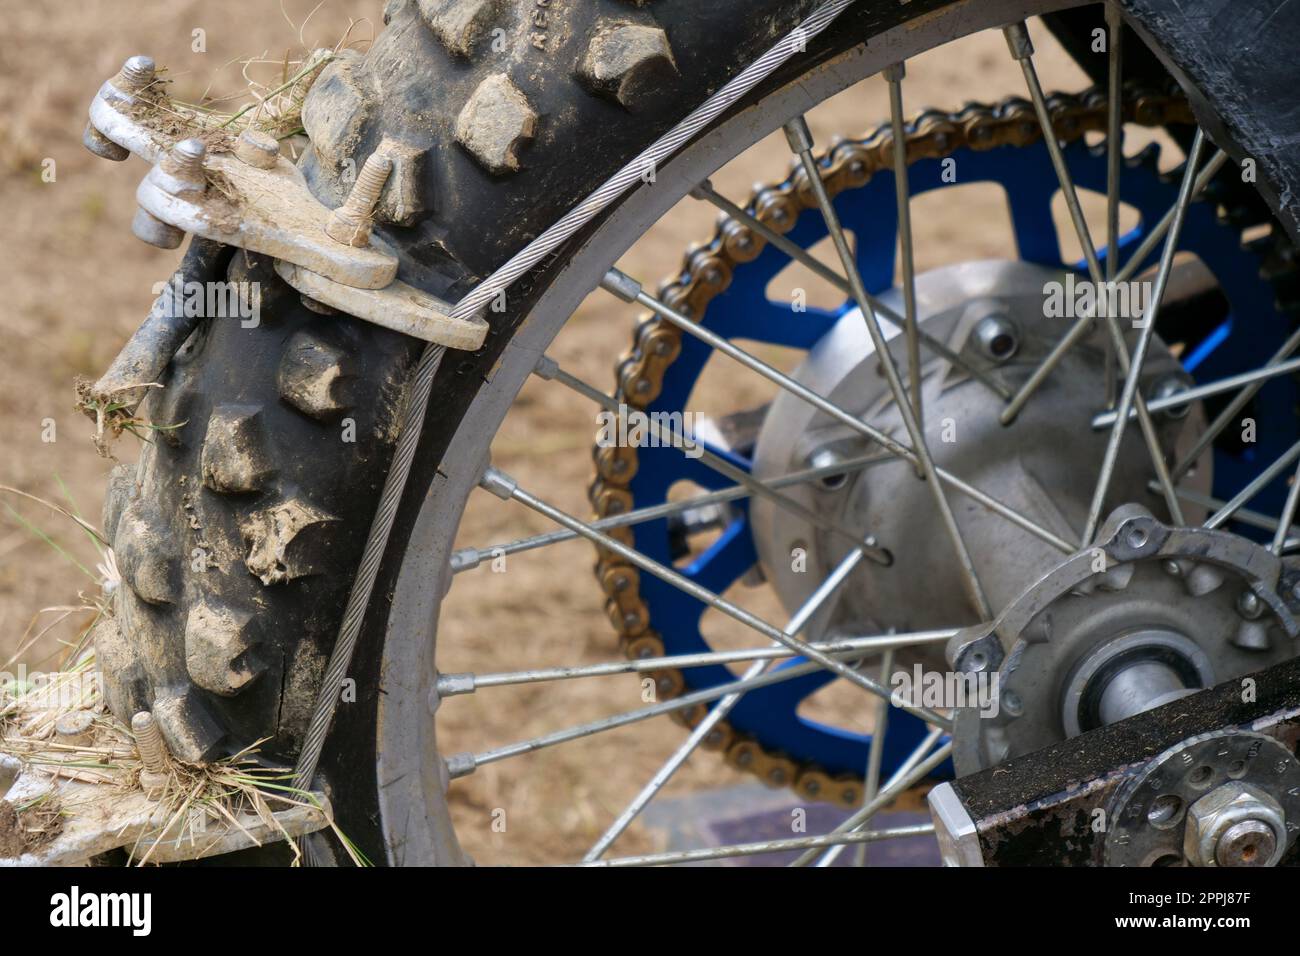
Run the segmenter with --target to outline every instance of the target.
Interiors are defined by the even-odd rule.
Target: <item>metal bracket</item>
[[[273,257],[280,276],[303,295],[356,317],[432,343],[463,350],[476,350],[486,338],[488,325],[479,312],[467,318],[452,318],[450,305],[398,279],[398,254],[380,238],[369,234],[369,219],[343,242],[328,227],[340,214],[315,199],[298,167],[278,153],[275,141],[247,130],[237,140],[223,131],[176,143],[174,109],[150,111],[150,88],[156,79],[151,59],[133,56],[116,76],[103,84],[90,105],[86,143],[96,154],[116,160],[132,152],[154,165],[136,191],[140,209],[134,230],[142,239],[165,248],[175,248],[186,233]]]
[[[397,279],[378,290],[350,287],[294,263],[279,259],[275,263],[276,273],[299,292],[315,300],[396,331],[455,349],[474,350],[481,346],[490,328],[480,313],[463,320],[451,315],[451,306]]]

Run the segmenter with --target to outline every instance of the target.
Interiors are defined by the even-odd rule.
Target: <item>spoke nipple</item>
[[[454,551],[449,561],[450,568],[453,574],[477,568],[482,562],[482,552],[474,548],[466,548]]]
[[[808,124],[803,116],[798,116],[786,123],[784,130],[790,149],[798,155],[812,151],[814,144],[814,140]]]
[[[471,673],[460,673],[439,675],[436,682],[436,691],[439,697],[448,697],[473,693],[476,689],[475,676]]]
[[[554,359],[544,354],[539,357],[533,372],[540,378],[547,381],[554,380],[558,374],[560,369],[559,363]]]
[[[472,753],[463,752],[446,757],[444,762],[450,779],[455,779],[468,775],[477,769],[477,761]]]
[[[635,302],[642,292],[641,284],[626,274],[615,268],[611,268],[607,272],[601,283],[602,288],[626,302]]]
[[[883,72],[885,79],[891,83],[897,83],[904,79],[906,72],[905,63],[901,61],[886,67]]]
[[[514,495],[517,489],[517,482],[508,475],[489,465],[480,482],[480,486],[503,500],[510,500]]]
[[[1012,57],[1017,60],[1022,61],[1032,57],[1034,48],[1024,21],[1006,26],[1004,32]]]

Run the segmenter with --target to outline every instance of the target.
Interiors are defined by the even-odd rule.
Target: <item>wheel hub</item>
[[[1000,422],[1006,399],[984,382],[931,353],[922,365],[926,439],[937,466],[962,476],[1063,539],[1076,543],[1087,514],[1107,436],[1088,425],[1104,399],[1105,346],[1096,330],[1070,353],[1010,426]],[[792,489],[791,495],[827,521],[874,538],[895,557],[892,567],[863,567],[839,604],[833,627],[858,633],[950,627],[978,622],[929,488],[906,463],[893,458],[833,483]],[[1044,296],[1053,283],[1065,283],[1065,272],[1023,262],[988,261],[939,268],[916,278],[920,327],[1009,392],[1022,383],[1074,320],[1044,315]],[[796,373],[796,378],[891,435],[907,437],[858,310],[847,310]],[[998,611],[1060,561],[1061,551],[955,492],[948,491],[957,520],[990,604]],[[797,608],[852,545],[769,501],[756,499],[750,510],[761,564],[788,609]],[[772,403],[757,441],[754,470],[762,479],[873,452],[870,441],[785,393]],[[1139,434],[1123,445],[1110,492],[1109,507],[1136,500],[1163,507],[1146,487],[1151,461]],[[1145,363],[1141,387],[1147,394],[1182,374],[1178,362],[1157,338]],[[1181,436],[1193,440],[1203,418],[1198,408],[1181,419],[1155,419],[1165,453],[1175,454]],[[886,325],[894,360],[906,368],[904,335]],[[1208,460],[1192,481],[1208,489]],[[901,313],[896,291],[882,298]],[[807,553],[806,567],[790,557],[799,549]]]
[[[1293,656],[1293,641],[1300,629],[1284,596],[1294,576],[1271,551],[1239,536],[1209,529],[1167,527],[1138,506],[1128,505],[1113,514],[1100,531],[1096,546],[1067,559],[1012,602],[991,627],[968,628],[951,641],[946,652],[953,667],[965,673],[996,672],[1000,707],[992,714],[959,710],[954,731],[954,760],[960,774],[973,772],[1161,705],[1233,677],[1263,669]]]
[[[909,130],[909,180],[913,197],[948,187],[948,159],[960,163],[962,183],[996,183],[1007,195],[1014,236],[1007,255],[1077,274],[1083,267],[1062,254],[1050,207],[1059,187],[1030,105],[1013,98],[993,107],[971,105],[958,113],[925,112]],[[789,300],[772,289],[789,259],[737,220],[728,218],[704,245],[694,246],[661,290],[662,299],[722,336],[809,351],[845,317],[843,308],[792,313]],[[799,711],[802,703],[830,682],[830,675],[813,673],[747,694],[705,740],[731,763],[771,783],[787,780],[805,797],[833,792],[844,805],[854,805],[872,737]],[[1172,384],[1209,381],[1237,372],[1255,355],[1280,345],[1290,325],[1278,314],[1270,282],[1262,282],[1254,254],[1209,203],[1193,203],[1183,230],[1183,245],[1208,269],[1236,316],[1251,316],[1249,330],[1232,334],[1217,299],[1178,316],[1166,302],[1160,326],[1184,367]],[[841,143],[822,156],[823,178],[845,224],[856,230],[856,252],[868,292],[883,297],[895,280],[895,198],[886,127]],[[697,603],[654,581],[622,573],[603,561],[597,571],[623,652],[633,658],[711,650]],[[741,501],[699,528],[723,532],[701,548],[691,547],[691,523],[642,524],[626,541],[717,591],[758,580],[753,504]],[[646,318],[617,367],[620,398],[647,411],[684,411],[711,352],[664,321]],[[686,479],[711,489],[725,484],[670,449],[598,449],[590,501],[602,518],[666,499],[675,482]],[[1208,490],[1212,457],[1215,496],[1228,499],[1258,472],[1247,457],[1276,456],[1295,437],[1291,380],[1278,379],[1265,386],[1270,398],[1253,409],[1262,443],[1245,457],[1228,441],[1218,441],[1179,484],[1193,493]],[[1104,128],[1103,96],[1050,96],[1057,133],[1076,187],[1104,194],[1108,181],[1104,151],[1082,141],[1084,130]],[[1176,183],[1160,174],[1160,149],[1153,144],[1128,161],[1122,178],[1123,202],[1137,212],[1139,226],[1121,237],[1116,254],[1126,260],[1175,199]],[[746,207],[763,223],[807,250],[827,236],[805,184],[794,176],[756,189]],[[986,592],[1012,596],[1062,558],[1048,549],[1029,561],[1037,539],[1008,537],[1004,548],[981,543],[981,553],[996,552],[995,564],[982,566]],[[959,340],[1008,368],[1004,376],[1023,375],[1030,356],[1022,334],[1013,346],[975,321]],[[942,587],[918,587],[927,572],[913,569],[892,579],[917,599],[924,617],[935,598],[951,598],[961,616],[940,622],[943,628],[971,619],[950,574]],[[908,715],[894,714],[883,742],[883,768],[890,773],[925,733],[925,725]],[[657,676],[662,696],[715,685],[735,676],[724,667],[665,671]],[[1185,105],[1156,91],[1133,91],[1140,123],[1190,122]],[[741,434],[704,434],[704,441],[750,469],[759,412],[741,422]],[[896,561],[949,547],[912,534],[909,523],[899,521],[906,548],[894,548]],[[1088,378],[1087,408],[1101,407],[1104,360],[1052,385]],[[942,419],[926,393],[928,432],[941,455],[970,453],[976,442],[941,443],[934,424]],[[1092,441],[1085,427],[1069,440],[1076,418],[1042,425],[1070,456],[1070,440]],[[795,585],[814,578],[817,564],[847,546],[843,538],[826,546],[814,537],[804,540],[819,551]],[[1030,501],[1014,481],[1014,498],[1036,515],[1051,514],[1056,487]],[[1064,475],[1086,486],[1081,494],[1090,494],[1099,457]],[[929,492],[905,465],[892,493]],[[984,514],[978,505],[955,493],[950,498],[962,521]],[[1030,323],[1063,332],[1067,323],[1043,320],[1040,288]],[[1270,487],[1257,498],[1255,507],[1278,510],[1282,491]],[[1116,480],[1136,500],[1161,509],[1144,488]],[[682,714],[682,723],[694,727],[709,710],[703,705]],[[1200,410],[1193,408],[1180,439],[1200,431]],[[1005,559],[1024,566],[1000,580],[996,565]],[[904,609],[907,602],[881,589],[887,609]],[[1079,346],[1096,358],[1105,343],[1091,338]],[[986,442],[996,434],[991,413],[983,414]],[[1142,441],[1131,427],[1120,463],[1128,460],[1130,443]],[[942,392],[962,384],[945,371]],[[838,592],[843,597],[865,586],[859,579]],[[1011,452],[1037,447],[1027,440],[1011,444]],[[1168,386],[1143,380],[1146,395]],[[1169,352],[1157,339],[1152,360]],[[926,493],[920,507],[927,514],[934,504]],[[824,630],[828,622],[817,620],[807,632]],[[1026,433],[1024,417],[1011,432]],[[788,498],[807,489],[785,487]],[[1199,517],[1184,505],[1186,521]]]

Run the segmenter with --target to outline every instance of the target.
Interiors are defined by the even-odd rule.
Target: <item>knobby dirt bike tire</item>
[[[277,277],[268,258],[234,250],[227,256],[191,255],[182,267],[186,280],[256,282],[262,293],[257,326],[229,318],[205,318],[176,357],[144,408],[160,429],[136,465],[114,469],[102,519],[123,581],[114,598],[114,615],[97,625],[96,642],[109,705],[120,718],[150,708],[177,757],[198,762],[267,738],[260,751],[271,760],[292,762],[306,728],[397,438],[407,379],[424,343],[349,317],[314,310]],[[312,144],[301,165],[320,200],[335,206],[346,196],[348,178],[385,139],[398,145],[397,159],[379,215],[381,236],[401,252],[401,278],[453,302],[808,15],[819,0],[390,0],[384,11],[385,28],[365,55],[346,55],[326,68],[306,99],[302,122]],[[505,346],[573,248],[599,226],[599,220],[512,286],[481,350],[448,353],[436,378],[416,460],[380,571],[349,677],[356,700],[339,709],[320,768],[344,829],[372,860],[385,860],[373,773],[380,660],[387,612],[411,528],[464,412]],[[951,0],[915,0],[905,5],[864,0],[735,108],[739,110],[820,63],[902,23],[962,4]]]

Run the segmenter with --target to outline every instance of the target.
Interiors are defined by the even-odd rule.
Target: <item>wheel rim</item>
[[[732,120],[659,173],[659,190],[643,191],[624,205],[571,262],[566,277],[552,286],[532,314],[532,321],[511,344],[493,382],[479,394],[447,456],[446,482],[431,496],[419,518],[399,581],[385,644],[386,693],[380,702],[379,791],[387,839],[395,859],[405,862],[457,861],[458,853],[443,798],[447,778],[438,754],[429,701],[434,670],[434,642],[409,638],[436,628],[440,596],[448,585],[451,543],[465,499],[481,475],[488,440],[540,353],[607,266],[611,250],[622,251],[662,213],[717,165],[719,157],[731,158],[805,104],[810,90],[819,100],[875,72],[900,55],[908,56],[955,37],[943,31],[957,29],[965,33],[995,25],[1010,15],[1013,4],[991,4],[977,24],[963,15],[938,17],[924,29],[891,38],[880,45],[890,56],[853,51],[801,81],[800,89],[781,91],[756,108],[764,118],[748,115]],[[1206,354],[1228,361],[1226,352],[1213,351]],[[1045,9],[1067,4],[1044,4]]]

